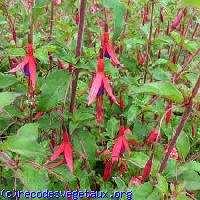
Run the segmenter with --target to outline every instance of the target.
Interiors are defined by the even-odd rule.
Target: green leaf
[[[30,190],[31,191],[45,191],[48,187],[49,182],[48,175],[47,171],[43,169],[39,169],[32,166],[32,164],[27,163],[23,165],[23,170],[18,170],[19,175],[21,176],[25,184]]]
[[[182,158],[186,158],[186,157],[188,154],[190,150],[190,142],[188,136],[187,137],[186,133],[182,132],[177,141],[176,146],[177,149],[179,154]]]
[[[0,43],[2,47],[8,47],[9,45],[9,43],[5,40],[1,38],[0,39]]]
[[[120,126],[119,121],[120,120],[116,120],[114,117],[110,117],[112,118],[108,120],[107,126],[107,130],[108,134],[112,137],[115,137],[117,135],[119,128],[119,124]]]
[[[126,184],[125,183],[121,178],[117,177],[113,177],[113,179],[117,185],[117,188],[121,190],[125,190],[126,188]]]
[[[48,56],[48,52],[46,48],[45,47],[41,47],[41,48],[36,49],[34,54],[36,58],[37,58],[41,61],[45,63],[48,63],[49,59]]]
[[[171,83],[167,82],[163,82],[159,81],[160,82],[157,82],[145,84],[143,86],[139,87],[130,87],[129,92],[130,95],[140,93],[146,93],[159,95],[166,98],[173,100],[177,102],[181,102],[183,101],[183,97],[181,93],[176,86]]]
[[[66,71],[61,70],[54,72],[48,76],[46,80],[44,82],[41,88],[42,94],[40,98],[39,96],[38,102],[39,110],[42,111],[47,111],[54,107],[59,103],[63,103],[64,101],[64,97],[69,83],[70,85],[70,74]]]
[[[77,132],[79,133],[75,133],[75,131],[72,136],[72,142],[74,147],[80,152],[86,156],[87,156],[90,166],[91,167],[93,167],[95,165],[96,161],[96,142],[95,137],[88,132],[78,131]]]
[[[133,199],[145,200],[146,198],[150,196],[153,191],[153,187],[151,183],[149,182],[143,184],[134,191],[133,192]]]
[[[16,77],[10,74],[6,74],[0,73],[0,89],[6,88],[13,85],[13,84],[17,83],[17,81]]]
[[[198,0],[182,0],[180,4],[181,7],[185,7],[196,8],[200,8],[200,1]]]
[[[25,56],[26,54],[25,50],[21,48],[11,48],[9,49],[8,50],[8,55],[12,57],[19,56]]]
[[[127,113],[127,118],[129,123],[134,121],[139,113],[140,113],[141,109],[135,105],[132,105],[129,109]]]
[[[161,199],[160,194],[158,190],[159,189],[154,189],[152,193],[145,199],[148,200],[160,200]]]
[[[183,39],[180,34],[174,31],[170,33],[172,34],[171,35],[176,42],[177,44],[181,43],[182,39]]]
[[[12,136],[8,137],[7,141],[3,144],[7,147],[7,149],[11,151],[19,154],[29,158],[30,157],[35,158],[33,157],[37,157],[39,155],[41,156],[42,152],[43,154],[44,152],[41,146],[37,143],[38,133],[38,124],[34,123],[35,124],[27,124],[20,128],[17,134],[17,135]]]
[[[144,168],[146,164],[147,160],[148,162],[149,157],[145,154],[141,152],[134,152],[133,154],[132,152],[130,159],[129,157],[129,162],[136,166],[140,168]]]
[[[166,81],[170,80],[170,74],[167,72],[166,72],[159,68],[157,68],[157,69],[153,71],[153,78],[156,80],[162,81]]]
[[[157,187],[162,193],[167,195],[168,193],[168,183],[164,177],[160,175],[158,175],[157,180],[158,182]]]
[[[21,95],[22,94],[11,92],[1,92],[0,95],[0,108],[4,107],[13,103],[17,97]]]
[[[7,23],[6,19],[2,16],[0,14],[0,24],[6,24]]]
[[[80,183],[80,190],[83,191],[87,189],[88,190],[90,190],[90,185],[88,172],[85,170],[83,170],[80,175],[79,177]]]
[[[152,65],[154,66],[158,65],[162,65],[168,63],[168,60],[164,59],[159,59]]]
[[[198,173],[193,171],[188,171],[184,173],[179,179],[179,181],[183,180],[181,181],[185,182],[186,186],[186,189],[189,191],[193,191],[200,190],[200,186],[199,181],[200,183],[200,177]]]
[[[190,200],[192,199],[188,197],[183,194],[179,194],[176,198],[175,200]]]
[[[114,32],[113,39],[117,39],[120,35],[122,31],[124,24],[124,18],[126,10],[125,5],[121,3],[118,1],[116,1],[113,8],[113,14],[114,28]]]

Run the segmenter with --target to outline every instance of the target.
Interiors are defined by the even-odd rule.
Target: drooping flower
[[[186,7],[183,11],[184,16],[187,16],[188,11]]]
[[[125,108],[124,102],[122,96],[120,94],[120,108],[123,109]]]
[[[88,105],[91,105],[94,100],[96,99],[96,113],[97,123],[99,126],[100,122],[103,122],[104,120],[104,111],[103,100],[104,90],[106,90],[108,94],[115,104],[117,101],[115,97],[109,84],[109,80],[108,79],[104,73],[104,61],[102,57],[100,55],[100,58],[98,60],[98,66],[97,71],[93,80],[89,95],[88,100]]]
[[[173,159],[178,160],[179,156],[177,151],[175,147],[174,147],[172,151],[171,152],[169,157]],[[165,145],[165,149],[164,154],[166,155],[168,151],[169,145],[167,145],[169,144]]]
[[[54,0],[54,3],[56,6],[62,3],[62,0]]]
[[[142,177],[142,182],[144,182],[149,176],[151,172],[152,165],[153,153],[152,154],[146,164],[144,168],[143,174]]]
[[[180,10],[178,14],[174,19],[174,20],[171,26],[171,31],[175,30],[181,22],[182,18],[184,14],[183,10]]]
[[[33,54],[34,54],[34,49],[32,45],[33,44],[28,44],[27,49],[28,53],[27,56],[24,57],[23,61],[14,68],[11,70],[10,71],[11,73],[19,71],[24,70],[24,73],[26,77],[30,78],[31,84],[33,91],[35,90],[36,82],[36,60]]]
[[[165,34],[168,35],[169,35],[170,29],[169,20],[168,22]]]
[[[128,186],[130,187],[132,184],[135,184],[136,187],[139,187],[141,185],[142,181],[142,176],[138,176],[137,178],[133,177],[131,179],[129,182]]]
[[[153,127],[151,130],[151,131],[145,143],[148,143],[146,144],[151,145],[156,139],[160,137],[160,132],[155,129],[157,128]]]
[[[112,163],[117,162],[119,162],[119,160],[123,155],[125,151],[126,150],[127,150],[129,155],[131,154],[130,146],[127,139],[126,140],[126,135],[129,134],[131,134],[131,130],[129,129],[125,129],[124,125],[120,125],[119,132],[119,133],[115,141],[115,144],[113,145],[112,154]]]
[[[119,65],[120,63],[120,62],[117,58],[115,54],[114,50],[113,50],[109,40],[108,26],[106,23],[105,27],[105,31],[103,35],[103,39],[102,44],[104,57],[106,57],[112,60],[112,63],[115,65]]]
[[[106,157],[103,161],[104,165],[105,165],[103,179],[105,181],[107,181],[111,175],[113,170],[113,165],[111,161],[111,158],[110,157]],[[100,154],[106,156],[112,153],[111,152],[111,151],[107,149],[105,150]]]
[[[76,12],[75,21],[78,26],[79,23],[79,11],[77,7]]]
[[[63,62],[59,59],[58,60],[58,65],[60,68],[61,69],[65,69],[65,66]]]
[[[177,64],[177,61],[175,53],[174,54],[172,60],[173,63],[176,64]]]
[[[33,119],[33,121],[37,120],[42,116],[44,115],[44,112],[38,112]]]
[[[163,24],[164,21],[164,18],[162,13],[163,9],[163,7],[161,7],[160,10],[160,20]]]
[[[168,103],[168,105],[166,109],[167,113],[166,114],[166,125],[168,125],[168,123],[169,123],[172,116],[172,112],[173,114],[172,109],[172,100],[169,100]],[[167,112],[167,110],[168,110],[168,111]]]
[[[24,0],[22,1],[25,7],[28,11],[29,12],[31,12],[32,8],[33,8],[34,2],[33,0]]]
[[[64,132],[63,135],[63,142],[62,142],[54,153],[46,163],[47,165],[50,161],[51,162],[55,160],[63,153],[64,155],[64,160],[65,160],[70,171],[73,173],[73,159],[72,155],[73,147],[70,141],[70,137],[68,133],[69,132]],[[63,163],[63,160],[60,161],[52,166],[50,167],[52,168],[57,166]]]
[[[196,136],[195,135],[195,131],[196,133],[194,125],[192,123],[192,137]]]
[[[137,52],[137,60],[141,66],[142,65],[143,65],[145,61],[146,57],[146,53],[142,54],[141,52]]]
[[[143,25],[148,22],[149,8],[147,4],[145,4],[144,7],[143,11],[141,12],[142,22]]]
[[[161,57],[161,50],[160,48],[157,54],[159,60]]]

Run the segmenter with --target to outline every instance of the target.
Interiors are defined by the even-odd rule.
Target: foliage
[[[10,1],[0,1],[0,65],[1,69],[0,78],[0,188],[21,190],[25,189],[34,190],[60,190],[119,191],[132,191],[132,198],[140,200],[169,199],[179,200],[200,198],[200,156],[199,147],[200,121],[199,62],[200,55],[199,24],[199,1],[144,0],[140,1],[132,0],[89,1],[67,0],[58,1],[54,0],[35,0],[32,5],[29,1],[14,0]],[[174,145],[170,144],[174,135],[178,135]],[[167,155],[169,149],[167,163],[163,160]],[[83,25],[83,40],[80,32]],[[86,9],[84,13],[84,2],[86,2]],[[162,167],[163,163],[167,165]]]

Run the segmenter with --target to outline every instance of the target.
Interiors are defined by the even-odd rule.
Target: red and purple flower
[[[33,54],[34,54],[34,49],[32,45],[33,44],[28,44],[27,49],[28,53],[27,56],[24,57],[23,61],[14,68],[9,71],[13,73],[15,72],[24,70],[24,73],[26,77],[30,78],[31,84],[33,91],[35,90],[36,82],[36,60]]]
[[[120,63],[120,62],[117,58],[114,52],[110,43],[109,38],[108,27],[106,23],[105,27],[105,31],[103,35],[103,37],[102,44],[104,57],[106,57],[112,60],[112,63],[115,65],[119,65]]]
[[[62,142],[54,153],[46,163],[47,165],[50,161],[51,162],[55,160],[63,153],[64,155],[64,159],[62,160],[50,167],[48,168],[53,168],[58,166],[66,161],[68,167],[71,172],[73,172],[73,159],[72,155],[73,147],[70,141],[70,137],[68,133],[66,132],[64,132],[63,135],[63,142]]]
[[[104,60],[102,57],[98,59],[98,68],[95,76],[93,80],[89,95],[88,100],[88,105],[91,105],[94,100],[96,99],[96,113],[97,123],[99,126],[100,122],[103,122],[104,120],[104,112],[103,99],[104,91],[107,91],[108,94],[114,103],[117,103],[117,101],[115,97],[109,84],[109,80],[108,79],[104,73]]]

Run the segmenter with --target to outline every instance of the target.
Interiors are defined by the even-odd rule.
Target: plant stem
[[[30,29],[28,37],[28,42],[31,44],[33,44],[33,29],[34,25],[33,18],[32,9],[30,12]]]
[[[192,35],[192,39],[191,37],[192,41],[198,29],[199,25],[199,23],[197,23],[194,31]]]
[[[183,34],[184,39],[185,38],[188,32],[190,24],[192,23],[192,17],[190,17],[189,21],[186,28],[185,32]],[[183,45],[180,45],[179,48],[179,50],[177,58],[177,63],[178,63],[181,53],[183,49]]]
[[[175,74],[173,78],[173,83],[177,83],[178,79],[185,69],[187,67],[188,67],[193,60],[200,52],[200,48],[198,49],[197,49],[195,53],[192,55],[190,57],[187,62],[183,65],[182,69]]]
[[[190,98],[188,103],[185,106],[185,110],[184,112],[180,123],[176,130],[176,132],[173,138],[172,139],[168,149],[168,151],[165,156],[161,164],[160,168],[159,173],[162,173],[165,168],[167,164],[167,162],[172,151],[176,144],[178,138],[181,133],[182,129],[183,129],[186,122],[189,117],[191,112],[192,112],[192,106],[193,100],[197,94],[200,87],[200,76],[199,76],[194,88],[192,92],[192,94]]]
[[[146,64],[144,76],[144,83],[146,83],[147,77],[148,72],[149,62],[151,47],[152,30],[153,26],[153,22],[154,8],[154,3],[152,2],[151,16],[150,27],[149,36],[147,48],[147,55]]]
[[[50,24],[50,31],[49,40],[53,39],[50,37],[52,37],[53,27],[53,22],[54,18],[53,20],[54,14],[54,0],[52,0],[51,3],[51,11]]]
[[[80,21],[79,25],[78,36],[76,50],[76,57],[79,59],[82,53],[82,42],[83,38],[84,26],[85,13],[87,0],[81,0],[80,9]],[[79,74],[79,69],[76,69],[74,70],[75,78],[72,82],[72,93],[71,97],[70,112],[73,113],[75,105],[76,96],[77,86]]]

